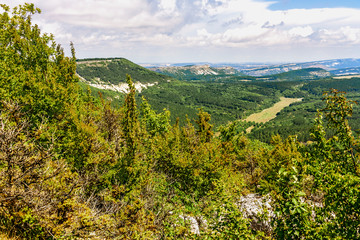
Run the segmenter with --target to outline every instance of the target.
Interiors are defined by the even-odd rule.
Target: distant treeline
[[[90,58],[76,59],[76,62],[92,61],[99,61],[114,60],[121,60],[125,58],[118,57],[114,57],[112,58]]]

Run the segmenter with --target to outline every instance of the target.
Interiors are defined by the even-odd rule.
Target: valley
[[[346,92],[355,100],[360,100],[360,82],[356,75],[334,75],[332,71],[342,72],[349,68],[355,69],[356,64],[360,63],[357,59],[343,59],[304,63],[276,65],[272,66],[252,65],[252,72],[249,72],[249,64],[189,64],[182,66],[178,64],[174,65],[142,67],[126,59],[120,58],[116,59],[90,59],[78,60],[77,72],[81,76],[83,89],[90,87],[94,96],[97,96],[98,92],[115,107],[121,106],[124,94],[128,90],[125,82],[126,72],[131,75],[138,93],[136,98],[140,103],[143,96],[149,101],[153,109],[160,113],[165,109],[170,110],[172,124],[178,118],[181,125],[186,123],[185,114],[190,119],[195,119],[200,108],[211,114],[211,121],[215,128],[227,123],[239,120],[245,120],[256,123],[248,134],[252,138],[267,142],[269,142],[272,135],[277,134],[283,136],[297,134],[302,141],[311,140],[308,132],[311,128],[317,109],[321,107],[321,100],[323,92],[333,88]],[[355,130],[358,125],[359,114],[355,111],[350,121]],[[237,130],[249,129],[252,123],[248,123]],[[265,72],[277,74],[264,75]],[[260,75],[259,71],[266,71]],[[300,103],[299,99],[304,99]]]

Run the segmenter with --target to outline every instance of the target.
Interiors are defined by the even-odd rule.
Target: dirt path
[[[275,103],[274,106],[271,107],[263,110],[262,112],[253,114],[244,120],[247,121],[253,121],[257,123],[264,123],[269,121],[275,118],[277,113],[281,111],[283,108],[287,107],[291,104],[295,102],[302,101],[302,99],[300,98],[289,98],[281,97],[279,102]]]

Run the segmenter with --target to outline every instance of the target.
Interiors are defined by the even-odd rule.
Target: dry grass
[[[271,107],[263,110],[262,112],[253,114],[244,120],[247,121],[252,121],[256,123],[264,123],[269,121],[275,118],[277,113],[281,111],[283,108],[287,107],[291,104],[295,102],[302,101],[302,99],[300,98],[289,98],[281,97],[279,102],[278,102]]]

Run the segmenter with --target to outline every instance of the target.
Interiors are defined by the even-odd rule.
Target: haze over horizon
[[[138,63],[195,62],[299,62],[343,58],[360,58],[360,1],[354,0],[312,0],[297,1],[293,0],[112,0],[105,1],[93,0],[80,0],[76,1],[64,0],[31,0],[43,13],[33,16],[33,22],[39,25],[43,32],[53,33],[57,42],[68,52],[70,40],[74,43],[77,58],[112,57],[124,57]],[[5,0],[4,3],[12,7],[30,1],[16,0]]]

